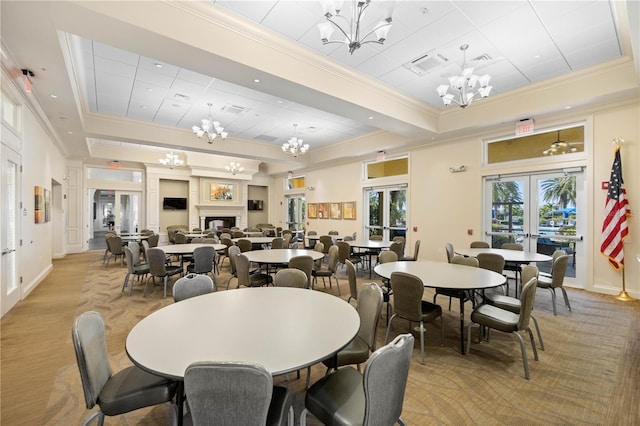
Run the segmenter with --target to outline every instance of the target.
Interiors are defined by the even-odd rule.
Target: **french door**
[[[302,229],[306,219],[306,211],[305,196],[301,193],[296,195],[290,195],[286,196],[286,224],[288,229],[297,230]]]
[[[578,168],[573,170],[553,171],[538,174],[516,175],[485,178],[484,232],[486,240],[494,248],[500,248],[505,242],[516,242],[522,244],[525,250],[550,255],[557,249],[563,249],[571,256],[566,273],[565,282],[576,287],[583,277],[584,266],[582,262],[585,225],[584,202],[584,173]],[[539,268],[548,272],[550,265],[540,263]]]
[[[137,192],[131,192],[115,191],[115,228],[117,233],[135,233],[139,231],[141,200],[141,194]]]
[[[389,241],[398,236],[406,237],[407,225],[407,193],[406,186],[395,186],[389,187],[369,188],[365,189],[365,227],[366,239],[374,235],[381,235],[384,241]]]
[[[20,273],[20,247],[19,242],[20,228],[20,206],[21,182],[20,173],[21,157],[11,149],[2,145],[1,157],[2,161],[0,184],[0,204],[2,223],[0,247],[1,251],[0,270],[1,293],[0,294],[1,316],[8,312],[21,298]]]

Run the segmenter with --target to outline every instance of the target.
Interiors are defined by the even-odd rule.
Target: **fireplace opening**
[[[214,231],[218,231],[224,228],[230,228],[236,226],[236,216],[210,216],[205,218],[204,226],[205,224],[205,229]]]

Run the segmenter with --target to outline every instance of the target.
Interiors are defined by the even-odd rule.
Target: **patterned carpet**
[[[448,311],[445,297],[437,299],[445,311],[444,342],[440,342],[439,321],[427,326],[425,366],[420,364],[419,336],[417,335],[402,416],[408,424],[419,425],[501,424],[554,425],[612,424],[607,414],[614,399],[618,397],[616,386],[622,376],[638,374],[638,365],[631,371],[621,371],[627,340],[637,334],[640,314],[640,304],[618,302],[614,297],[567,289],[573,310],[569,313],[559,296],[558,316],[553,315],[550,294],[545,290],[538,290],[534,312],[540,324],[546,349],[539,352],[540,360],[534,362],[530,344],[526,338],[531,380],[524,379],[519,345],[514,337],[498,332],[491,333],[491,342],[476,343],[478,329],[474,328],[470,356],[462,356],[459,352],[459,320],[455,305]],[[77,268],[86,268],[87,274],[82,287],[76,314],[89,310],[99,311],[105,319],[112,364],[115,371],[131,364],[124,352],[124,343],[128,332],[142,317],[173,302],[170,296],[163,300],[161,286],[143,298],[141,285],[136,284],[132,297],[120,292],[126,269],[112,263],[107,269],[101,263],[101,250],[73,256]],[[78,372],[74,362],[59,370],[50,394],[44,417],[50,425],[79,424],[91,414],[85,408]],[[161,406],[137,411],[114,419],[107,419],[106,424],[139,425],[155,425],[170,424],[168,406]],[[304,405],[304,385],[306,373],[302,371],[300,380],[275,378],[295,392],[296,418]],[[408,330],[407,323],[395,320],[389,338]],[[227,265],[217,279],[219,291],[223,291],[229,275]],[[349,293],[344,272],[339,271],[343,299]],[[382,344],[386,330],[383,317],[378,330],[378,343]],[[73,350],[69,338],[51,350]],[[324,374],[324,369],[316,365],[312,370],[312,382]],[[632,417],[640,418],[640,408],[630,407]],[[337,295],[336,289],[323,288],[321,282],[316,291],[326,291]],[[431,300],[433,292],[426,290],[424,299]],[[359,282],[368,282],[369,278],[359,278]],[[223,327],[223,324],[210,324],[211,327]],[[316,424],[310,415],[309,424]]]

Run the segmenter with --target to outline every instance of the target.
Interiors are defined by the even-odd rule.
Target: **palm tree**
[[[495,182],[492,186],[492,199],[494,204],[509,203],[521,203],[523,199],[523,195],[516,181],[509,181],[505,182]]]
[[[543,195],[544,202],[553,203],[564,209],[571,205],[575,206],[576,198],[576,178],[567,176],[565,177],[543,180],[540,185]]]

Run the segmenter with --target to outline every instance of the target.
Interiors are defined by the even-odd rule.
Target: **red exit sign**
[[[515,132],[516,136],[520,136],[532,134],[534,133],[534,124],[533,119],[526,119],[524,120],[520,120],[520,121],[516,123],[516,130]]]

